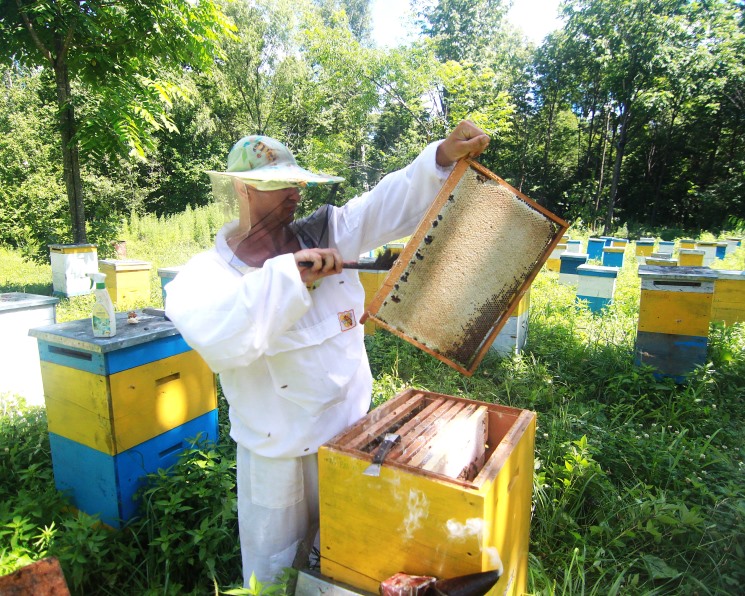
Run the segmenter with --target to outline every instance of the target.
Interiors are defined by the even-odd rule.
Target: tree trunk
[[[59,118],[61,145],[63,160],[63,173],[70,210],[73,242],[77,244],[83,244],[87,243],[85,213],[77,143],[73,140],[76,130],[76,124],[73,106],[70,101],[70,83],[67,65],[63,63],[55,63],[54,68]]]
[[[604,228],[604,235],[610,235],[617,194],[621,168],[628,134],[628,129],[630,117],[630,108],[624,105],[621,119],[621,123],[613,172]]]
[[[593,217],[593,227],[596,225],[600,208],[600,199],[603,187],[607,148],[608,144],[608,137],[610,125],[610,120],[611,110],[607,108],[603,136],[601,158],[598,176],[598,185],[595,197]]]

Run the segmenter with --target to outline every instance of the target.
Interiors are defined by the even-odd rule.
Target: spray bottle
[[[95,295],[96,301],[91,311],[92,317],[92,329],[94,337],[112,337],[116,335],[116,322],[114,306],[105,285],[106,274],[101,273],[87,273],[95,285]]]

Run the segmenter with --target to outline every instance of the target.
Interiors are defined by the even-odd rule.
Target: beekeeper
[[[336,183],[344,179],[302,169],[286,146],[267,136],[246,136],[229,151],[226,172],[210,172],[215,198],[237,213],[237,218],[220,229],[213,249],[193,257],[167,286],[166,312],[186,341],[218,375],[229,406],[230,434],[237,444],[237,483],[239,528],[245,585],[253,574],[263,583],[271,583],[284,567],[291,566],[302,541],[314,538],[318,520],[317,448],[366,414],[370,405],[372,380],[364,345],[363,315],[364,291],[356,271],[342,269],[343,260],[356,261],[361,254],[413,232],[458,159],[481,154],[490,138],[471,122],[462,121],[445,140],[431,144],[407,167],[384,177],[375,188],[340,207],[324,206],[305,219],[293,220],[303,187]]]

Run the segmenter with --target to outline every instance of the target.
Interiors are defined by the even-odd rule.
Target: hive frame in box
[[[468,376],[472,375],[493,341],[568,228],[568,224],[536,203],[475,161],[466,159],[459,161],[390,271],[381,288],[369,304],[365,318],[372,318],[376,323]],[[415,313],[405,295],[405,289],[417,287],[417,298],[429,299],[421,290],[424,285],[435,288],[438,296],[451,296],[446,319],[433,320],[444,313],[421,308]],[[460,251],[452,251],[453,237],[463,236],[457,225],[465,225],[470,221],[481,243],[473,252],[489,270],[476,270],[478,263]],[[542,232],[538,244],[520,245],[514,265],[519,270],[505,271],[512,264],[506,261],[510,251],[505,234],[520,232],[524,236]],[[480,295],[461,300],[463,289],[485,277],[498,281],[499,288],[493,284]],[[460,274],[460,296],[441,286],[432,286],[439,279],[454,272]],[[507,214],[492,237],[487,237],[487,227],[492,224],[482,211],[476,211],[474,207],[493,206],[489,215],[495,217]],[[474,180],[500,195],[498,202],[484,192],[465,195],[469,185],[476,186]],[[462,332],[460,336],[439,337],[448,333],[440,323],[446,323],[453,330]],[[433,271],[429,262],[438,263],[440,270]],[[530,225],[520,228],[517,224],[529,221]],[[442,237],[446,239],[442,242],[434,241]],[[452,209],[453,217],[447,217]]]

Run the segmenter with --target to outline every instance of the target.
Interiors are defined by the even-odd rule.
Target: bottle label
[[[95,336],[111,336],[111,322],[108,317],[104,318],[94,315],[92,317],[92,322],[93,332]]]

